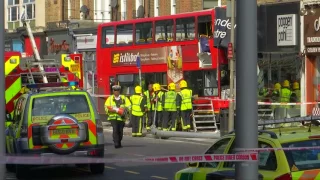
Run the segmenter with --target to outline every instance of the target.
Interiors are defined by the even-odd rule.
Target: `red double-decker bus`
[[[111,84],[119,82],[122,87],[123,94],[132,94],[134,91],[134,86],[139,84],[139,70],[136,64],[137,55],[141,59],[142,84],[145,91],[149,82],[157,82],[165,86],[172,82],[178,84],[180,80],[185,79],[188,83],[188,87],[192,89],[194,93],[200,97],[209,97],[213,99],[215,112],[219,113],[220,108],[228,108],[228,102],[220,100],[223,87],[228,85],[229,78],[223,75],[228,69],[225,52],[214,47],[213,42],[214,24],[215,14],[214,9],[210,10],[165,16],[113,22],[99,24],[97,35],[98,37],[96,50],[97,60],[97,71],[98,91],[100,95],[111,95]]]

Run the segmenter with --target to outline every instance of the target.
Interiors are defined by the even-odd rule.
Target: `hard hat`
[[[293,89],[295,90],[299,89],[299,83],[298,82],[294,82],[293,85]]]
[[[283,87],[289,87],[290,86],[290,82],[287,80],[285,80],[283,84]]]
[[[182,88],[186,88],[187,86],[187,82],[185,80],[181,80],[179,85],[181,89]]]
[[[274,86],[274,89],[279,90],[281,89],[281,84],[280,83],[276,83]]]
[[[112,88],[113,90],[117,91],[121,90],[121,86],[117,84],[115,85],[113,85]]]
[[[140,86],[136,86],[135,89],[135,93],[137,93],[141,94],[142,92],[142,87]]]
[[[156,83],[155,86],[154,91],[160,91],[161,89],[161,87],[159,83]]]
[[[153,91],[156,91],[156,87],[157,83],[155,83],[152,85]]]
[[[170,83],[168,87],[169,90],[175,90],[176,87],[174,83]]]

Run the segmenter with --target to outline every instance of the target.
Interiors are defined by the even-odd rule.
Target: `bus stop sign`
[[[139,68],[140,70],[141,66],[141,61],[140,56],[137,56],[136,61],[137,68]]]

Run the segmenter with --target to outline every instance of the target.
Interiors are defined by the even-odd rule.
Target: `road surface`
[[[102,175],[91,175],[87,169],[77,168],[70,166],[56,166],[34,169],[30,173],[33,177],[29,179],[37,180],[49,179],[54,180],[116,180],[114,179],[123,180],[151,180],[168,179],[172,180],[176,171],[186,167],[185,164],[168,164],[134,163],[125,163],[120,163],[106,164],[105,169],[105,173]],[[147,156],[176,155],[198,154],[203,152],[210,146],[211,142],[196,142],[172,140],[163,140],[148,138],[136,138],[125,136],[122,143],[124,148],[119,149],[115,149],[112,143],[111,134],[110,132],[105,132],[105,154],[106,158],[137,158]],[[10,173],[7,173],[7,180],[12,180],[16,179],[14,174]]]

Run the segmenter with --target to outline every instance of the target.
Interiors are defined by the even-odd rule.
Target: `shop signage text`
[[[315,14],[313,15],[308,15],[304,16],[304,43],[306,47],[306,53],[315,55],[315,53],[319,55],[320,53],[316,47],[320,47],[320,7],[317,7],[313,10],[315,10]],[[309,51],[308,49],[309,47]]]
[[[296,31],[297,27],[296,24],[297,18],[296,14],[287,14],[285,15],[277,15],[277,46],[293,46],[297,45],[296,36]]]
[[[80,49],[95,49],[96,47],[97,40],[97,36],[95,35],[91,36],[81,36],[77,37],[77,48]]]
[[[166,63],[167,55],[167,49],[168,48],[165,47],[161,48],[144,49],[134,50],[128,50],[118,51],[112,52],[111,56],[112,62],[111,61],[112,66],[136,66],[136,60],[138,55],[140,55],[141,65],[148,64],[161,64]]]
[[[66,40],[62,40],[61,42],[54,42],[56,41],[52,38],[51,37],[49,44],[49,52],[52,53],[59,53],[61,51],[65,51],[65,52],[69,51],[70,46],[69,43],[68,44]]]

